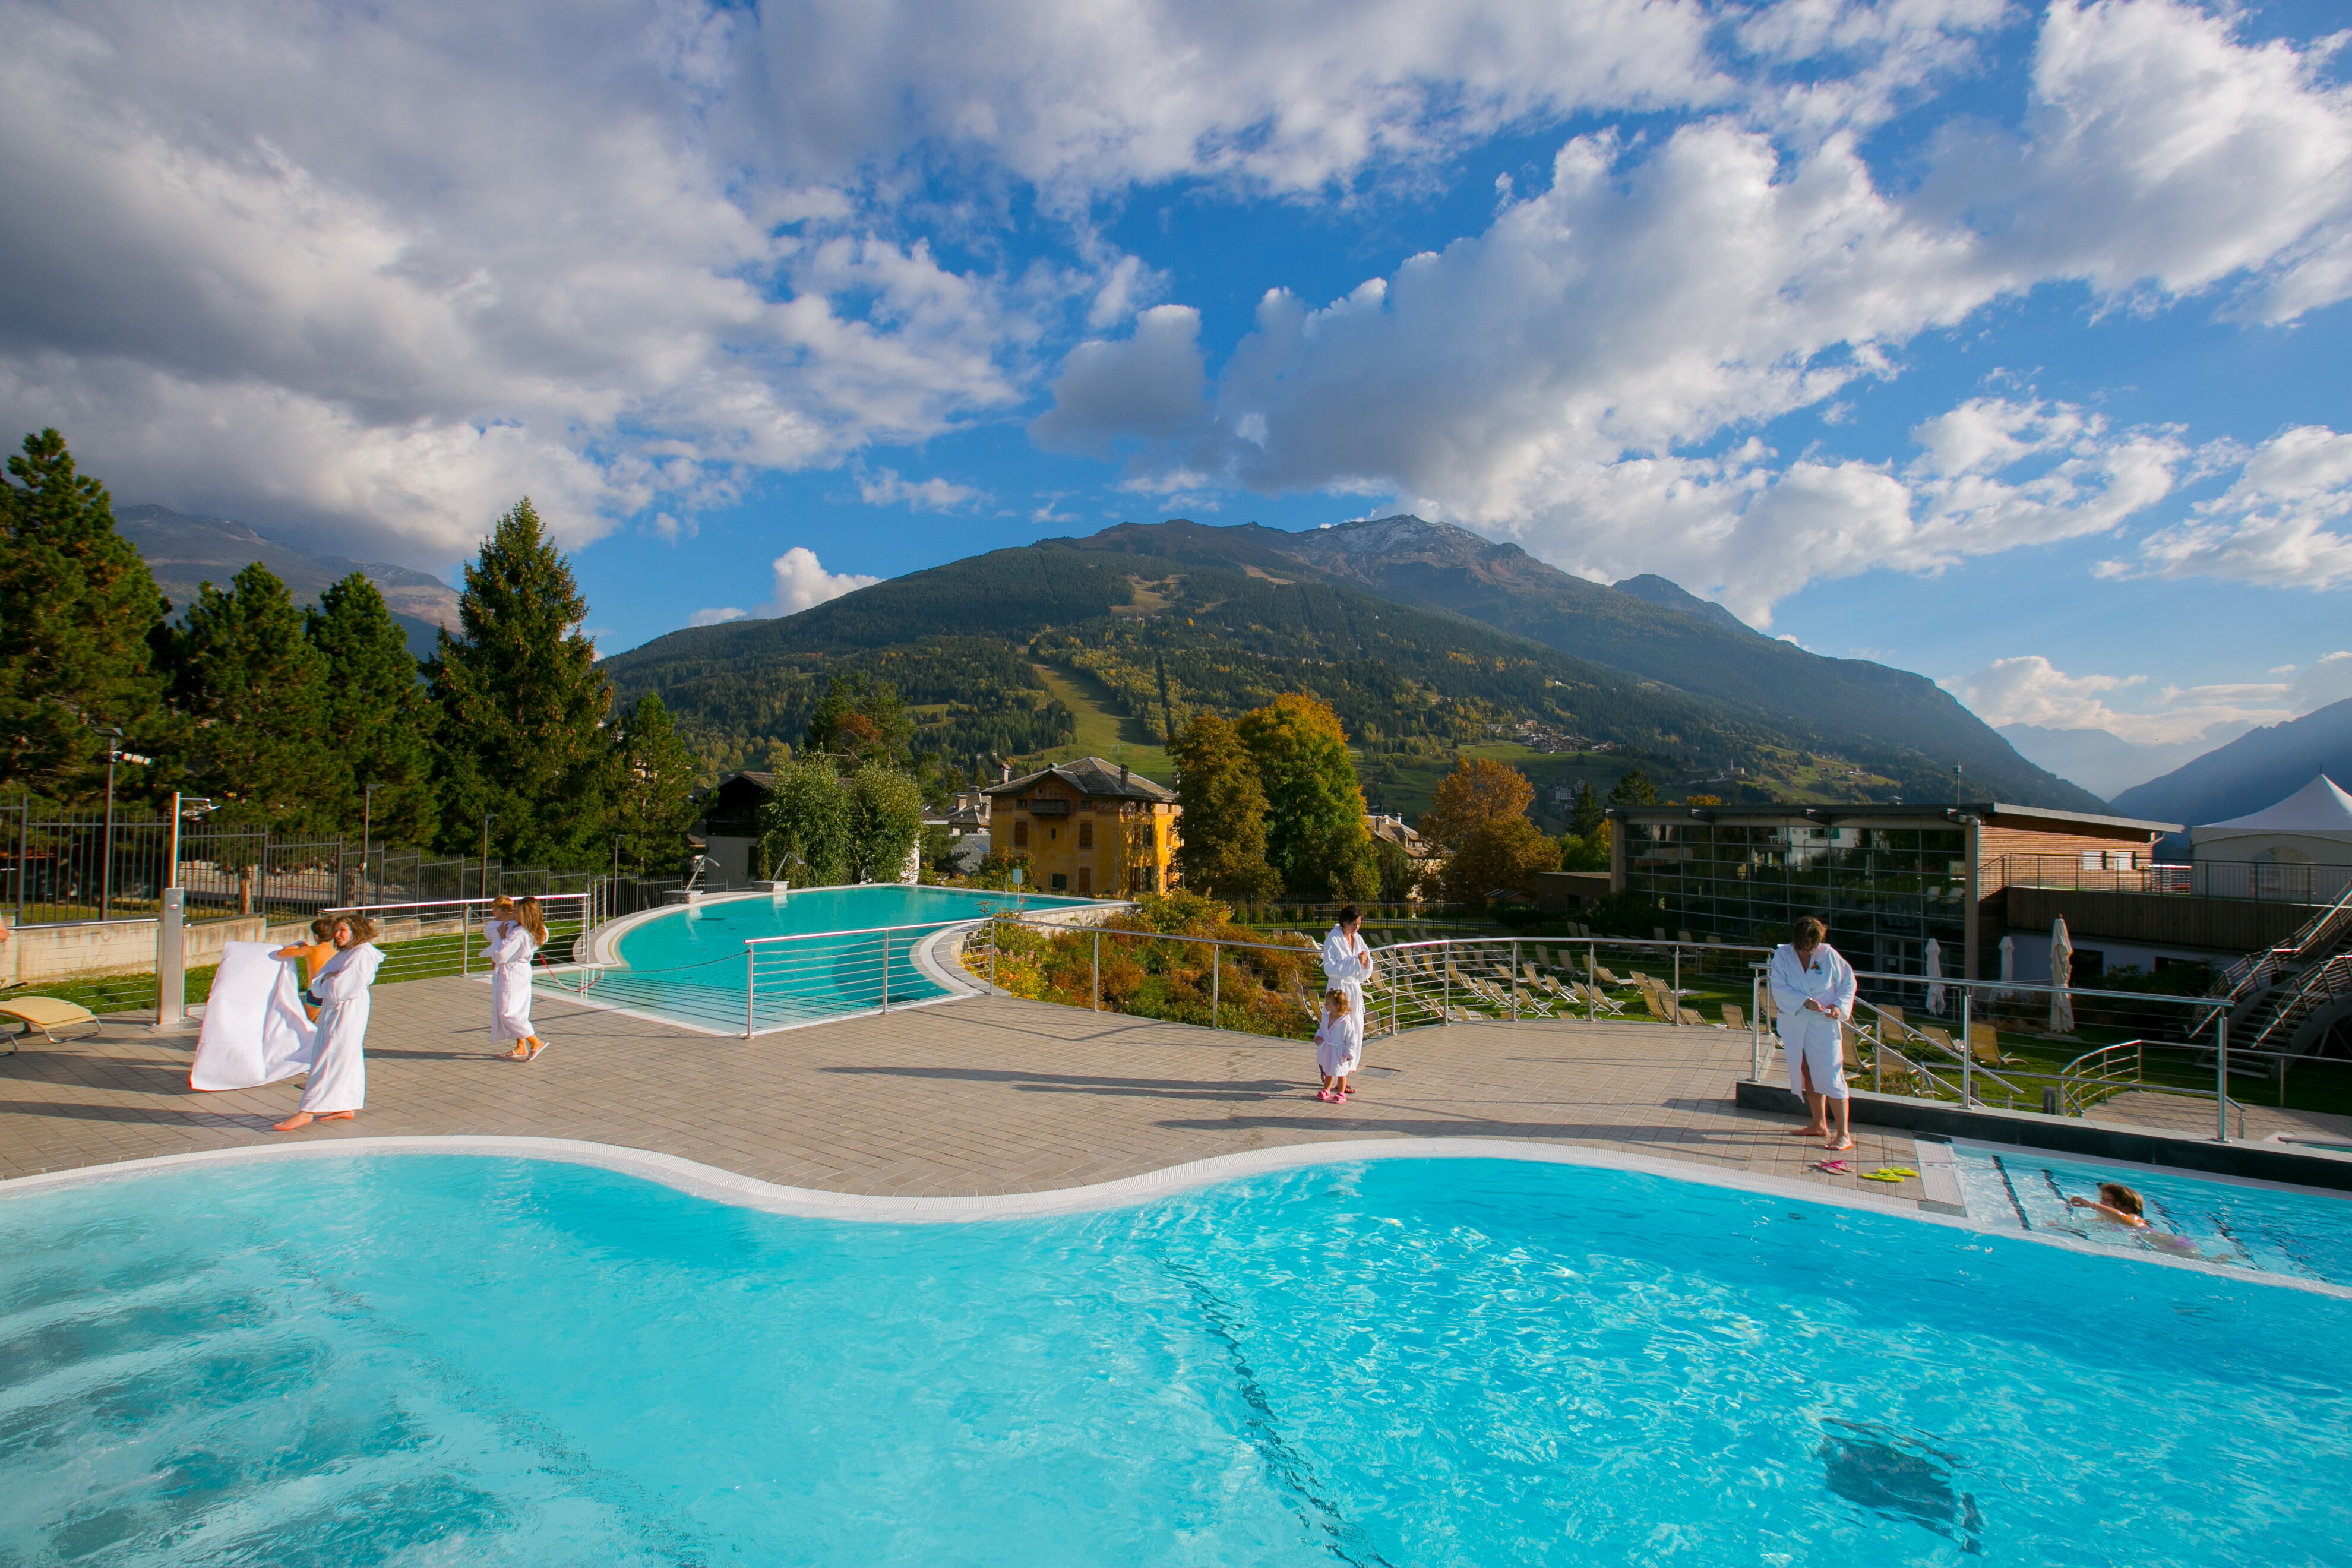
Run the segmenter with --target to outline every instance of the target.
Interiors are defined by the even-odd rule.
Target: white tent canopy
[[[2235,819],[2191,827],[2190,837],[2200,854],[2224,859],[2255,858],[2311,859],[2332,863],[2352,862],[2352,796],[2322,774],[2292,795],[2260,811]]]

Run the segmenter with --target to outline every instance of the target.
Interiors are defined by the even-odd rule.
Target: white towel
[[[255,1088],[310,1071],[316,1056],[315,1032],[301,1004],[292,961],[275,958],[276,946],[269,942],[227,942],[208,995],[190,1079],[192,1089],[211,1091]]]

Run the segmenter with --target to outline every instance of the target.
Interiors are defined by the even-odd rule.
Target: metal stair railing
[[[2225,968],[2211,995],[2229,1004],[2228,1012],[2243,1026],[2255,1021],[2244,1016],[2253,1011],[2258,999],[2282,973],[2320,953],[2347,935],[2352,935],[2352,888],[2331,905],[2309,920],[2284,942],[2250,954]],[[2223,1013],[2217,1009],[2190,1032],[2192,1038]]]
[[[2291,1031],[2319,1006],[2352,990],[2352,953],[2338,953],[2298,976],[2293,987],[2278,1004],[2268,1010],[2269,1016],[2249,1043],[2252,1050],[2279,1049],[2291,1036]]]

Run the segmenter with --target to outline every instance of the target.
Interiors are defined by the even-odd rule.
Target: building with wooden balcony
[[[1041,891],[1115,898],[1168,890],[1174,885],[1181,809],[1171,790],[1121,765],[1087,756],[987,787],[992,854],[1004,860],[1029,859],[1029,885]]]

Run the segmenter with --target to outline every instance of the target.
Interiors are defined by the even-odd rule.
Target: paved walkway
[[[1747,1070],[1748,1036],[1712,1028],[1532,1021],[1430,1028],[1371,1045],[1359,1095],[1343,1108],[1317,1100],[1310,1045],[1004,999],[977,999],[766,1036],[747,1043],[541,998],[536,1014],[551,1047],[528,1067],[498,1060],[489,1048],[488,987],[447,978],[379,987],[368,1044],[369,1106],[358,1120],[278,1136],[267,1130],[298,1101],[298,1081],[250,1091],[195,1095],[185,1087],[193,1038],[159,1038],[131,1024],[58,1047],[37,1041],[0,1062],[0,1177],[194,1150],[356,1135],[514,1134],[582,1139],[674,1154],[791,1186],[879,1195],[983,1194],[1055,1189],[1133,1175],[1209,1156],[1315,1141],[1424,1135],[1507,1137],[1584,1144],[1832,1184],[1910,1202],[1921,1190],[1811,1173],[1819,1142],[1790,1138],[1790,1121],[1734,1108],[1733,1082]],[[1857,1128],[1856,1168],[1918,1164],[1908,1135]]]

